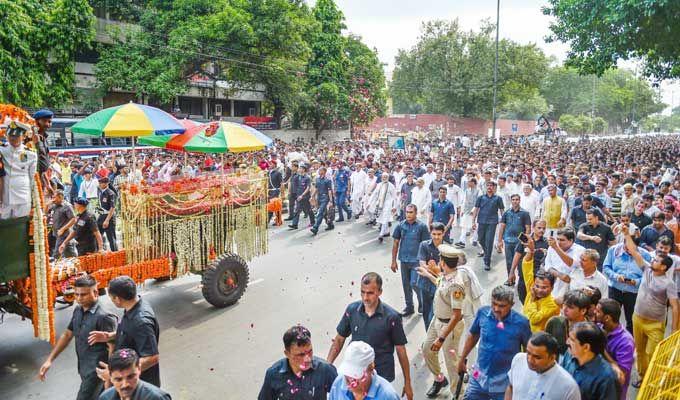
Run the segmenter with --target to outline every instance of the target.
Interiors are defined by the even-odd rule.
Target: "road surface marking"
[[[259,278],[261,279],[257,279],[248,283],[248,286],[254,285],[262,282],[265,279]]]
[[[195,305],[202,303],[207,301],[203,298],[200,299],[196,300],[191,303]]]
[[[355,245],[356,248],[359,248],[371,243],[376,243],[378,242],[376,238],[373,238],[361,243]]]

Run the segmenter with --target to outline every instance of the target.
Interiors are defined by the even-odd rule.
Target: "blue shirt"
[[[332,191],[332,183],[329,178],[324,177],[322,178],[317,178],[315,183],[316,188],[317,200],[320,202],[327,201],[330,199],[329,195],[329,191]]]
[[[337,171],[334,178],[335,184],[335,188],[336,192],[344,192],[347,190],[349,181],[350,173],[351,172],[344,168]]]
[[[498,224],[499,220],[499,211],[504,211],[504,205],[501,197],[496,195],[489,196],[487,193],[478,197],[474,206],[479,209],[477,216],[477,224]]]
[[[447,225],[451,216],[454,215],[455,217],[455,208],[453,204],[448,200],[442,201],[437,199],[432,202],[432,208],[433,222],[439,222]]]
[[[426,240],[420,243],[419,247],[418,256],[418,260],[426,263],[427,264],[430,260],[434,260],[437,264],[440,262],[440,253],[437,247],[434,246],[432,239]],[[436,290],[436,285],[430,281],[427,277],[425,277],[418,275],[416,283],[416,286],[425,292],[430,294],[434,294]]]
[[[399,396],[395,390],[389,382],[374,372],[370,386],[365,397],[366,400],[400,400]],[[355,400],[353,395],[347,386],[344,376],[338,376],[332,386],[329,399],[332,400]]]
[[[637,264],[632,256],[625,251],[625,244],[618,244],[609,248],[603,264],[604,273],[609,280],[609,286],[625,292],[637,293],[642,277],[642,270]],[[638,250],[646,261],[650,262],[652,258],[650,254],[642,248],[638,248]],[[629,279],[635,280],[635,286],[618,281],[619,276]]]
[[[578,385],[581,393],[581,400],[617,400],[617,378],[608,362],[606,362],[600,354],[582,366],[580,366],[577,360],[567,351],[562,360],[561,365],[565,370],[571,374]]]
[[[519,241],[518,237],[520,233],[525,232],[527,226],[531,226],[531,219],[529,214],[526,210],[519,209],[516,211],[511,208],[504,213],[501,219],[501,223],[505,224],[505,228],[503,236],[503,240],[508,243],[517,244]]]
[[[258,396],[258,400],[291,399],[320,400],[326,400],[332,384],[337,376],[336,368],[324,360],[313,356],[311,369],[303,371],[299,378],[290,368],[289,363],[287,358],[283,358],[272,365],[266,372],[263,385]]]
[[[530,325],[527,318],[513,310],[504,318],[502,328],[498,327],[499,322],[493,313],[489,305],[480,308],[470,328],[470,333],[480,337],[478,345],[478,357],[472,377],[477,381],[482,389],[490,393],[503,393],[509,384],[508,373],[510,369],[513,357],[525,347],[531,335]]]
[[[368,343],[375,350],[375,368],[378,374],[391,382],[395,379],[394,362],[394,346],[406,345],[407,339],[403,327],[401,315],[391,307],[381,301],[374,314],[369,317],[366,312],[362,301],[357,301],[348,305],[336,329],[339,335],[345,338],[351,336],[351,341],[362,341]]]
[[[399,240],[398,259],[403,263],[409,263],[418,264],[418,252],[420,244],[422,241],[430,239],[430,235],[427,226],[423,223],[417,220],[412,223],[408,223],[405,219],[395,227],[393,234],[393,238]]]
[[[665,236],[671,240],[671,244],[675,242],[673,232],[665,226],[661,232],[657,231],[652,225],[648,225],[642,229],[640,234],[639,241],[640,245],[646,245],[654,249],[660,237]]]

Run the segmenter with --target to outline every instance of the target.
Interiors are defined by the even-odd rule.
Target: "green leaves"
[[[439,21],[427,22],[423,25],[421,39],[412,49],[400,51],[397,57],[390,90],[394,103],[395,112],[400,113],[422,112],[486,118],[491,118],[492,110],[493,68],[495,53],[494,25],[484,20],[478,32],[461,30],[457,21]],[[499,104],[507,114],[528,116],[545,109],[544,101],[537,92],[540,82],[548,68],[548,58],[534,45],[521,45],[503,39],[499,44]]]
[[[74,56],[77,51],[88,47],[94,35],[92,10],[86,0],[52,0],[48,1],[28,0],[0,0],[0,21],[3,21],[0,31],[0,64],[3,68],[0,72],[0,101],[27,107],[37,107],[46,105],[57,106],[67,102],[73,97],[74,75],[73,66]]]
[[[544,14],[555,17],[555,21],[550,27],[552,33],[547,39],[551,41],[561,41],[569,44],[571,48],[568,54],[568,64],[577,68],[580,72],[601,75],[609,68],[615,68],[619,59],[626,60],[640,58],[645,62],[644,74],[649,77],[653,76],[660,80],[680,77],[680,25],[676,22],[680,11],[680,2],[665,0],[647,0],[643,1],[623,0],[549,0],[549,5],[543,8]]]
[[[345,27],[342,12],[338,9],[333,0],[318,0],[312,12],[316,22],[316,27],[311,33],[309,43],[312,53],[307,65],[304,100],[296,110],[294,120],[313,127],[318,135],[325,129],[342,125],[348,121],[354,125],[366,125],[377,116],[384,115],[386,104],[385,81],[383,70],[376,53],[361,42],[361,38],[356,36],[343,37],[342,32]]]

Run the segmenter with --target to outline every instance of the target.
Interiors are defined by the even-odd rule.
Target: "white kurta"
[[[361,170],[352,173],[350,177],[350,182],[352,190],[350,196],[353,215],[357,215],[361,212],[363,204],[362,205],[362,200],[366,190],[367,180],[368,182],[368,176],[365,171]]]
[[[520,195],[520,207],[528,212],[532,220],[533,221],[537,216],[537,212],[540,205],[539,196],[538,192],[532,189],[532,190],[529,196],[526,196],[523,191]]]
[[[366,181],[365,190],[362,199],[363,206],[364,210],[368,210],[369,205],[371,196],[372,193],[375,188],[377,182],[377,178],[375,176],[371,178],[367,174]]]
[[[411,203],[417,206],[418,215],[418,219],[427,224],[428,224],[429,214],[432,202],[431,192],[427,186],[420,188],[417,186],[412,189],[411,196]]]
[[[393,216],[392,209],[396,208],[397,200],[396,190],[394,185],[390,181],[386,182],[382,182],[378,183],[370,198],[368,212],[376,217],[376,221],[381,224],[386,224],[392,221]]]

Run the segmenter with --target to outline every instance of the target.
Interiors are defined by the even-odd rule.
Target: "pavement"
[[[141,296],[153,306],[161,326],[160,343],[160,366],[162,387],[178,400],[255,399],[261,386],[266,369],[283,356],[282,336],[285,330],[296,324],[302,324],[311,330],[315,355],[325,358],[335,335],[335,328],[347,304],[360,299],[359,280],[364,273],[374,271],[380,273],[384,280],[382,300],[400,311],[404,306],[400,275],[390,270],[392,239],[387,238],[382,245],[377,242],[377,231],[364,225],[364,219],[336,224],[336,229],[328,232],[322,228],[314,238],[307,228],[292,232],[285,226],[271,228],[269,253],[250,262],[250,284],[242,300],[229,308],[217,309],[208,304],[202,297],[199,276],[191,275],[165,282],[148,281],[141,289]],[[15,315],[6,315],[0,327],[0,399],[5,400],[73,400],[81,382],[76,369],[76,358],[73,341],[52,365],[45,382],[37,380],[38,370],[51,349],[49,344],[35,339],[30,321],[22,321]],[[426,335],[421,315],[416,314],[404,320],[415,399],[424,399],[432,380],[419,349]],[[465,251],[486,292],[483,299],[488,304],[491,289],[505,281],[506,275],[503,256],[494,252],[491,272],[483,272],[481,260],[476,254],[479,248],[468,246]],[[55,313],[58,336],[67,327],[73,309],[59,304]],[[404,384],[398,364],[394,386],[400,392]],[[443,389],[438,398],[452,398],[447,389]],[[102,296],[103,303],[114,310],[107,296]]]

